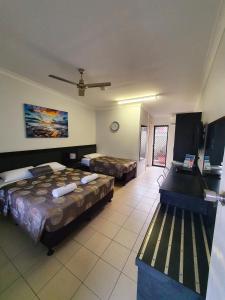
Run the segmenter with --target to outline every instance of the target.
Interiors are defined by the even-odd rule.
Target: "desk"
[[[191,174],[187,174],[176,171],[176,166],[172,165],[170,170],[166,178],[162,184],[159,190],[160,194],[160,203],[170,204],[180,208],[207,215],[212,206],[212,203],[209,203],[204,200],[204,191],[205,185],[200,172],[198,168],[195,173]]]
[[[204,183],[205,187],[210,190],[215,191],[217,193],[219,193],[220,181],[221,181],[220,177],[209,174],[203,174],[203,178],[202,176]]]

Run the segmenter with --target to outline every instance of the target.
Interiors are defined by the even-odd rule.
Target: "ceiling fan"
[[[79,96],[84,96],[85,94],[85,89],[88,88],[94,88],[98,87],[102,89],[100,90],[104,90],[106,86],[111,86],[111,82],[94,83],[86,84],[84,83],[83,74],[85,70],[81,68],[78,69],[81,77],[78,83],[65,79],[55,75],[50,74],[49,77],[65,82],[74,85],[76,85],[79,90]]]

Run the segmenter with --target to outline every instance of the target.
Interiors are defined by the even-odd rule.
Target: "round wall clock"
[[[114,121],[113,121],[110,126],[111,131],[113,132],[117,132],[118,131],[120,126],[119,123],[120,122]]]

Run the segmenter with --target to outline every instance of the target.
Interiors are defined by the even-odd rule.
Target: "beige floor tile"
[[[136,283],[137,281],[137,272],[138,270],[136,264],[135,266],[135,261],[137,254],[135,252],[131,252],[131,253],[122,272],[131,279],[135,281]]]
[[[109,263],[116,268],[121,271],[125,265],[130,253],[130,250],[123,246],[113,241],[112,242],[106,250],[102,256],[102,259]]]
[[[4,291],[3,290],[7,288],[20,276],[18,272],[14,266],[13,267],[12,263],[9,262],[5,264],[0,268],[0,293]]]
[[[137,188],[133,185],[129,186],[129,187],[127,186],[121,193],[121,197],[122,195],[123,200],[134,200],[138,201],[141,196],[142,195],[137,195],[139,194],[133,192],[136,192]]]
[[[46,256],[46,257],[40,260],[34,265],[25,273],[24,272],[24,277],[29,284],[36,293],[57,273],[62,266],[62,264],[57,260],[53,257],[50,257]]]
[[[156,196],[151,193],[147,192],[143,195],[142,201],[143,200],[147,202],[151,202],[155,200],[156,198]]]
[[[115,241],[130,249],[132,249],[136,240],[138,236],[137,234],[130,231],[126,229],[122,228],[121,228],[117,235],[115,236],[114,241]]]
[[[118,182],[115,182],[114,189],[114,193],[119,192],[122,188],[123,190],[124,185]]]
[[[4,252],[0,249],[0,268],[4,265],[9,262],[9,260]]]
[[[140,202],[140,201],[136,199],[131,199],[133,198],[129,199],[129,197],[127,197],[127,198],[123,200],[123,203],[127,205],[133,207],[131,208],[136,208],[137,206]]]
[[[152,203],[150,202],[151,203],[142,202],[138,204],[136,208],[137,209],[144,212],[149,213],[152,207]]]
[[[137,285],[133,281],[123,274],[121,274],[121,275],[112,294],[110,298],[110,300],[136,300],[137,294]]]
[[[77,241],[83,245],[91,238],[96,231],[92,228],[90,227],[90,223],[89,223],[78,232],[77,232],[73,235],[73,239],[76,241]]]
[[[154,201],[156,202],[154,203],[150,212],[146,220],[147,223],[149,224],[151,221],[158,206],[159,202],[158,201]]]
[[[0,295],[0,300],[33,300],[38,299],[35,295],[31,289],[24,280],[20,277],[7,289],[1,294]]]
[[[126,221],[123,226],[123,228],[124,228],[137,234],[141,231],[142,227],[143,227],[144,221],[138,220],[134,218],[131,215]]]
[[[71,300],[99,300],[99,297],[96,296],[98,295],[96,295],[89,289],[84,285],[82,284],[78,290],[72,298]]]
[[[38,245],[27,247],[29,248],[26,248],[16,256],[13,260],[14,265],[16,266],[20,273],[24,273],[30,269],[34,264],[38,262],[41,258],[42,257],[44,258],[46,255],[47,250],[46,249],[43,245],[39,244]]]
[[[35,244],[34,243],[31,238],[22,231],[22,229],[17,226],[13,225],[16,227],[16,230],[9,233],[8,237],[7,238],[2,245],[2,249],[6,252],[8,257],[11,259],[13,258],[27,247],[33,246]],[[18,227],[18,231],[17,229]]]
[[[123,203],[122,201],[120,202],[116,201],[118,202],[112,204],[110,207],[116,211],[125,215],[129,216],[131,214],[134,209],[134,208],[130,206]]]
[[[145,236],[148,229],[150,223],[149,223],[146,221],[143,226],[139,234],[140,235],[144,237]]]
[[[90,273],[85,281],[85,285],[95,292],[101,299],[108,299],[115,285],[120,273],[114,268],[105,262],[101,260],[99,260],[95,267],[93,269]]]
[[[72,257],[81,247],[81,244],[80,244],[75,241],[71,239],[68,239],[63,243],[59,245],[56,250],[55,255],[59,261],[63,264],[66,264]]]
[[[140,211],[136,209],[134,209],[134,210],[130,216],[131,217],[136,220],[145,221],[147,219],[148,215],[148,213],[146,212]]]
[[[104,212],[104,210],[94,218],[92,220],[89,225],[95,229],[96,231],[97,229],[95,228],[98,228],[102,226],[102,224],[107,220],[103,217],[102,212]]]
[[[66,265],[69,270],[77,277],[82,281],[86,278],[87,274],[89,273],[96,263],[98,259],[98,257],[87,249],[83,247],[76,252],[76,253],[67,263]]]
[[[135,198],[141,197],[146,191],[147,190],[143,189],[141,185],[139,185],[135,188],[130,188],[128,192],[127,191],[127,195],[132,194],[132,197]]]
[[[103,211],[102,216],[113,223],[119,226],[122,226],[126,220],[127,219],[127,215],[123,214],[120,213],[111,209],[112,210]]]
[[[101,218],[101,223],[97,224],[91,224],[92,227],[97,231],[103,234],[109,238],[112,239],[116,234],[119,230],[120,228],[121,227],[105,219]]]
[[[97,255],[99,256],[103,253],[110,243],[111,241],[112,240],[108,238],[104,235],[100,233],[96,232],[87,242],[86,244],[85,242],[85,247],[89,249],[89,250],[93,252]]]
[[[117,200],[117,199],[121,197],[123,189],[123,188],[115,192],[113,197],[112,200],[113,202]]]
[[[42,300],[69,300],[74,294],[82,282],[80,281],[65,268],[63,268],[50,280],[38,294],[39,298]]]
[[[136,241],[132,250],[133,251],[136,253],[138,253],[141,247],[142,243],[144,239],[145,238],[141,235],[139,235],[137,240]]]
[[[147,198],[143,199],[141,203],[146,206],[149,206],[150,210],[148,211],[149,212],[145,211],[149,214],[152,209],[152,207],[153,207],[156,200],[157,199],[149,199],[151,198],[147,199],[145,199]],[[137,208],[138,210],[138,207]]]
[[[155,198],[158,193],[158,190],[154,189],[148,189],[150,190],[146,190],[146,193],[145,191],[144,196]]]
[[[20,236],[21,232],[21,231],[18,226],[15,225],[10,218],[5,218],[7,217],[0,216],[1,217],[0,222],[0,246],[2,247],[7,243],[9,243],[11,239],[14,240],[10,237],[16,237],[18,233]]]

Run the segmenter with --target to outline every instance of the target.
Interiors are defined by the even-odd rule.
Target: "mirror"
[[[219,119],[209,124],[208,124],[206,132],[205,150],[204,157],[203,172],[203,176],[214,176],[220,178],[222,169],[222,165],[224,152],[225,142],[225,117],[223,117]]]
[[[140,138],[140,147],[139,156],[139,160],[144,160],[146,157],[147,144],[148,136],[148,127],[143,125],[141,125]]]

